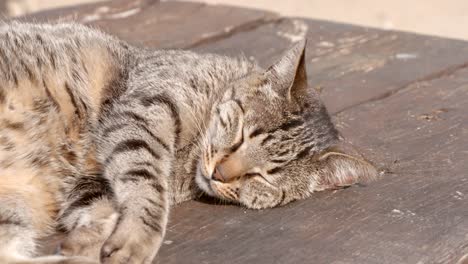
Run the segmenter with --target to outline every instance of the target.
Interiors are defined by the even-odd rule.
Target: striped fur
[[[273,207],[306,197],[315,191],[349,185],[361,178],[372,178],[376,173],[372,165],[341,147],[337,132],[317,94],[307,88],[304,53],[305,41],[297,44],[269,69],[265,70],[243,58],[231,58],[210,54],[201,55],[186,51],[154,51],[136,48],[99,31],[75,24],[39,25],[13,22],[0,26],[0,263],[150,263],[156,255],[165,233],[170,205],[194,198],[202,192],[252,208]],[[37,257],[36,240],[59,231],[64,232],[66,237],[62,244],[62,257]]]

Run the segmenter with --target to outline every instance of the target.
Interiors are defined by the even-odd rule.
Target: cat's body
[[[245,59],[234,59],[211,54],[200,55],[185,51],[153,51],[136,48],[103,33],[76,24],[40,25],[13,23],[0,26],[0,263],[84,263],[85,259],[54,256],[35,258],[36,239],[61,230],[68,236],[62,246],[62,254],[86,256],[107,263],[149,263],[155,256],[163,238],[170,205],[190,199],[203,191],[213,196],[240,203],[250,208],[263,208],[281,205],[293,200],[306,197],[315,191],[353,183],[360,177],[372,177],[375,173],[373,167],[363,161],[333,149],[338,142],[337,134],[323,106],[315,93],[308,91],[304,68],[304,43],[297,45],[273,67],[266,71]],[[289,175],[303,175],[293,179]]]

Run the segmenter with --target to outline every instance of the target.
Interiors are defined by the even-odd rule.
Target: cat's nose
[[[212,175],[212,179],[215,180],[222,182],[225,182],[227,180],[224,175],[223,172],[222,166],[218,165],[217,165]]]
[[[243,164],[239,158],[234,157],[230,157],[230,158],[223,161],[217,164],[211,176],[213,180],[215,180],[226,183],[229,182],[234,181],[234,180],[239,178],[238,176],[243,174],[244,171],[245,173],[245,164]]]

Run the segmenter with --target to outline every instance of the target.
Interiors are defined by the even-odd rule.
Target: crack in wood
[[[207,44],[213,43],[230,37],[234,35],[234,34],[251,31],[268,24],[277,24],[288,19],[275,15],[274,14],[273,18],[269,12],[262,17],[258,19],[253,20],[246,23],[231,27],[226,28],[224,31],[218,32],[201,39],[195,41],[183,47],[183,49],[190,49],[198,47]]]
[[[436,80],[441,78],[450,76],[456,72],[466,68],[468,68],[468,62],[465,63],[452,66],[444,69],[440,71],[434,72],[416,80],[407,83],[395,89],[386,92],[382,94],[360,102],[354,104],[343,108],[339,110],[332,113],[332,115],[336,116],[342,114],[342,113],[359,106],[384,100],[396,94],[407,90],[412,88],[417,89],[418,87],[413,85],[423,82],[428,82]]]

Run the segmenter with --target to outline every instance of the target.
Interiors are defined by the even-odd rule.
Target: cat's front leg
[[[104,244],[101,250],[101,262],[114,264],[119,263],[132,263],[139,264],[141,263],[150,264],[155,257],[163,240],[167,221],[168,210],[167,205],[160,205],[156,206],[147,204],[142,206],[137,206],[133,203],[126,203],[122,206],[121,217],[119,219],[114,231]],[[166,194],[162,194],[157,197],[148,197],[148,203],[161,203],[156,200],[167,201]],[[144,189],[141,185],[140,191]]]
[[[118,215],[113,199],[112,194],[106,191],[107,187],[99,181],[92,180],[92,177],[84,177],[79,179],[68,202],[69,203],[59,219],[61,229],[66,232],[66,236],[60,246],[60,254],[66,256],[84,256],[99,262],[101,247],[114,229]]]
[[[106,167],[106,174],[110,174],[114,179],[114,189],[119,208],[119,217],[115,228],[101,249],[101,262],[114,264],[121,263],[151,263],[160,247],[166,228],[168,213],[168,203],[166,178],[169,172],[164,173],[161,162],[152,151],[150,145],[142,140],[129,139],[123,141],[116,149],[122,148],[123,152],[113,151],[115,161],[109,162],[116,164]]]
[[[168,195],[168,178],[170,174],[174,155],[175,143],[178,121],[174,121],[172,115],[174,106],[166,102],[162,103],[156,99],[147,100],[145,104],[122,107],[118,107],[109,115],[113,117],[103,126],[99,151],[104,165],[104,174],[111,182],[119,209],[119,217],[115,228],[101,250],[101,263],[136,263],[150,263],[156,255],[163,239],[167,222],[169,206]],[[154,105],[148,102],[155,101]]]

